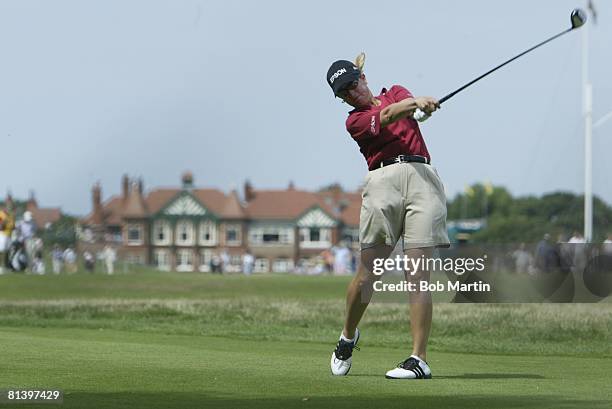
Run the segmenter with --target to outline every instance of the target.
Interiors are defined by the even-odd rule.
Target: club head
[[[587,16],[585,12],[582,10],[578,8],[577,8],[572,11],[571,15],[571,19],[572,29],[575,29],[580,27],[585,24],[587,20]]]

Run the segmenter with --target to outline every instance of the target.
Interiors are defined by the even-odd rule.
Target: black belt
[[[398,155],[397,157],[386,159],[381,162],[378,167],[382,167],[398,163],[404,163],[415,162],[419,163],[430,164],[430,160],[426,157],[418,155]]]

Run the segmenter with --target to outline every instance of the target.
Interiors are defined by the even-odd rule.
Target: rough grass
[[[341,325],[344,307],[341,299],[305,301],[248,297],[243,299],[183,300],[137,300],[118,299],[14,301],[0,302],[0,326],[24,327],[110,329],[169,334],[200,335],[266,340],[294,340],[325,343],[332,342]],[[514,305],[466,304],[436,304],[434,311],[434,325],[431,338],[431,349],[436,351],[476,353],[559,355],[585,355],[612,356],[612,326],[612,307],[608,304],[518,304]],[[407,343],[408,306],[404,304],[372,304],[361,326],[369,345],[394,346],[401,340]]]

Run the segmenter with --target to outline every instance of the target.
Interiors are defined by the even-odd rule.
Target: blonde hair
[[[354,63],[360,71],[361,72],[363,72],[363,68],[365,63],[365,58],[366,56],[364,52],[360,52],[355,59]]]

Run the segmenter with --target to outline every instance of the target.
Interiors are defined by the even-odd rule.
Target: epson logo
[[[331,84],[333,84],[334,80],[338,78],[341,75],[347,72],[345,68],[341,68],[332,75],[329,80]]]

